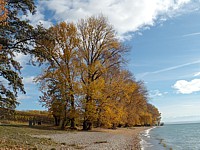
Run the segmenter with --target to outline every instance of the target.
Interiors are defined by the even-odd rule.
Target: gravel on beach
[[[140,139],[139,134],[143,131],[149,128],[145,127],[138,127],[136,128],[119,128],[115,130],[107,129],[102,129],[98,128],[91,131],[81,131],[65,132],[61,134],[40,135],[35,136],[38,137],[45,138],[49,138],[54,141],[61,144],[61,146],[56,149],[67,150],[73,150],[77,149],[90,150],[140,150],[141,148],[140,143]]]

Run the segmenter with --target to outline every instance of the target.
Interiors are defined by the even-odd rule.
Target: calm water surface
[[[158,127],[148,130],[141,134],[142,141],[141,142],[142,147],[143,145],[143,150],[200,150],[200,123],[193,123],[189,124],[175,124],[165,125],[162,127]]]

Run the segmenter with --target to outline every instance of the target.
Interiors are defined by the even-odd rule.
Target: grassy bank
[[[53,129],[49,126],[43,126],[31,127],[31,128],[27,125],[17,124],[19,125],[9,125],[3,124],[5,125],[0,125],[0,148],[1,150],[6,149],[17,149],[15,150],[22,149],[52,149],[61,145],[61,143],[57,143],[53,141],[49,138],[41,138],[33,137],[33,135],[43,135],[61,133],[66,132],[68,131],[62,131],[51,130]]]

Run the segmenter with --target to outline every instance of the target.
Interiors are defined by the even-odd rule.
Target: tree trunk
[[[61,122],[61,130],[64,130],[65,128],[65,120],[64,118]]]
[[[76,114],[75,110],[74,97],[73,93],[71,96],[71,109],[72,113],[71,124],[70,126],[72,126],[69,128],[74,129],[75,129],[75,112]]]
[[[102,109],[100,107],[99,109],[97,121],[97,127],[101,127],[101,115]]]
[[[93,125],[92,121],[90,121],[92,116],[90,116],[91,114],[90,115],[86,113],[89,113],[87,112],[92,110],[90,109],[92,108],[88,109],[88,103],[92,101],[91,96],[88,95],[90,94],[87,94],[86,97],[86,104],[85,111],[85,115],[83,123],[83,130],[91,130]],[[88,93],[90,92],[86,92]]]
[[[64,130],[65,129],[66,117],[66,110],[67,104],[65,104],[64,109],[64,114],[63,118],[61,122],[61,130]]]
[[[72,129],[76,129],[75,124],[75,120],[74,116],[71,120],[71,123],[70,128]]]
[[[60,122],[60,117],[58,117],[54,115],[53,115],[55,123],[55,126],[59,126]]]
[[[55,126],[58,126],[58,120],[56,116],[54,116]]]
[[[88,126],[87,130],[92,130],[93,123],[90,121],[89,123],[88,121]]]
[[[112,125],[112,129],[117,129],[117,126],[114,122]]]
[[[85,119],[83,122],[83,130],[87,130],[87,121]]]
[[[85,120],[83,122],[83,130],[88,131],[88,130],[92,130],[93,123],[91,121]]]

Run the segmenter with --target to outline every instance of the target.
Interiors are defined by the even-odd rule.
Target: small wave
[[[141,133],[140,137],[141,139],[140,143],[141,147],[141,150],[146,150],[144,149],[149,148],[153,146],[152,144],[147,142],[145,139],[146,138],[150,138],[150,131],[155,128],[157,127],[153,127],[151,128],[150,128],[146,130],[142,133]]]
[[[150,134],[149,134],[152,129],[153,129],[157,127],[154,127],[150,128],[146,130],[145,131],[143,135],[144,136],[150,138]]]
[[[154,146],[150,143],[149,143],[146,141],[142,139],[141,139],[140,143],[141,147],[141,150],[145,150],[145,148],[149,148]]]

